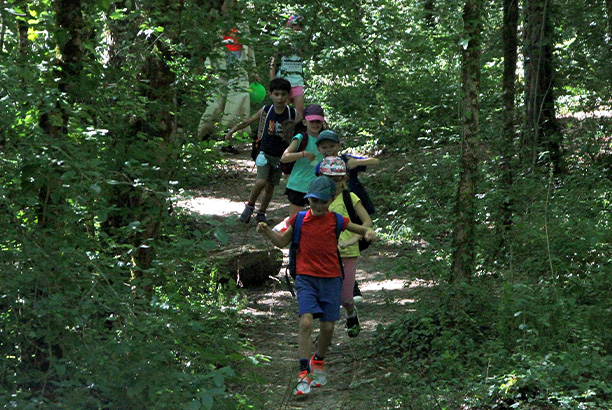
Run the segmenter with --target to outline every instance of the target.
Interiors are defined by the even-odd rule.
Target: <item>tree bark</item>
[[[607,13],[607,30],[609,38],[612,38],[612,0],[605,0],[606,7]]]
[[[59,58],[54,70],[57,81],[58,99],[51,110],[42,108],[38,124],[48,137],[50,142],[62,141],[68,133],[68,125],[70,114],[68,108],[77,98],[77,92],[83,65],[83,51],[82,47],[83,25],[83,20],[80,0],[58,0],[54,2],[56,27],[54,33]],[[63,200],[57,193],[61,186],[60,173],[61,175],[60,165],[54,165],[53,169],[41,169],[41,179],[48,181],[41,188],[39,192],[39,206],[38,221],[41,226],[57,228],[62,219],[58,216],[58,209]],[[65,99],[64,103],[61,99]]]
[[[464,7],[463,18],[464,28],[463,37],[466,42],[462,51],[462,74],[463,118],[460,165],[461,167],[455,209],[456,224],[455,229],[451,275],[450,281],[469,281],[474,272],[475,256],[475,197],[478,172],[478,158],[476,150],[476,144],[479,128],[479,104],[481,39],[482,21],[481,16],[483,4],[481,0],[467,0]]]
[[[498,224],[498,238],[500,238],[499,251],[505,247],[505,239],[512,226],[512,199],[510,194],[513,181],[513,172],[511,163],[514,156],[514,145],[516,129],[515,106],[515,98],[516,76],[518,53],[518,29],[519,13],[518,0],[504,0],[503,9],[504,24],[502,28],[502,39],[504,51],[504,68],[502,80],[502,97],[503,105],[502,116],[503,128],[501,174],[501,188],[503,192],[503,201],[501,205],[500,220]]]
[[[553,35],[553,25],[551,13],[551,0],[525,0],[525,7],[525,91],[525,126],[523,144],[523,149],[529,156],[532,167],[536,164],[542,151],[548,151],[547,162],[557,171],[563,171],[561,143],[562,139],[560,128],[556,119],[556,111],[554,94]]]

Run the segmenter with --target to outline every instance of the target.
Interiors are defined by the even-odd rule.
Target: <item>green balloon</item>
[[[261,84],[256,82],[254,82],[249,85],[249,90],[248,88],[251,103],[259,103],[263,102],[266,96],[266,91],[265,87]]]

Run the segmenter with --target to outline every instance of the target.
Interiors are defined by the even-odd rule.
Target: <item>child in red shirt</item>
[[[301,230],[301,237],[296,258],[296,287],[299,312],[298,350],[300,362],[300,370],[297,384],[293,391],[294,395],[309,394],[311,385],[316,388],[325,385],[327,381],[324,369],[324,358],[333,335],[335,324],[339,317],[342,283],[342,273],[337,249],[338,243],[336,237],[336,216],[327,209],[335,195],[336,186],[333,180],[325,176],[319,176],[312,182],[306,195],[311,207],[304,218]],[[276,247],[285,247],[292,241],[296,215],[289,220],[289,227],[283,234],[274,231],[264,222],[259,223],[257,230],[270,240]],[[352,223],[345,216],[342,229],[362,235],[369,241],[374,240],[376,235],[372,229]],[[320,320],[320,333],[315,354],[311,356],[311,339],[314,318]]]

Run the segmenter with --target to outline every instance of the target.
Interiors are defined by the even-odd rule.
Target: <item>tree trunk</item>
[[[39,125],[46,135],[51,143],[61,141],[65,138],[68,132],[69,110],[67,109],[77,98],[78,83],[82,72],[83,56],[82,42],[83,30],[83,20],[80,0],[58,0],[54,3],[56,28],[54,32],[54,36],[59,54],[58,62],[54,70],[57,80],[58,99],[52,109],[41,108],[41,114],[39,120]],[[62,184],[60,179],[61,165],[55,165],[51,168],[41,169],[41,178],[47,182],[39,190],[39,210],[38,221],[41,226],[56,227],[61,223],[61,219],[58,215],[58,209],[63,200],[57,192]],[[61,101],[62,97],[65,101]]]
[[[525,125],[523,145],[524,151],[529,154],[530,161],[533,167],[538,160],[542,151],[548,152],[547,161],[557,171],[563,171],[561,144],[562,138],[560,128],[556,119],[556,111],[554,95],[553,36],[553,25],[551,13],[551,0],[525,0],[525,81],[526,85],[525,96]]]
[[[30,42],[27,35],[29,26],[28,21],[30,15],[27,7],[22,7],[25,13],[26,13],[24,17],[17,20],[18,37],[19,51],[20,56],[24,59],[30,50]],[[25,5],[25,2],[21,1],[17,3],[20,7],[22,2]]]
[[[481,37],[482,23],[481,16],[482,10],[482,0],[466,0],[463,16],[464,27],[463,38],[468,40],[462,51],[462,70],[463,122],[460,165],[460,178],[458,186],[455,214],[456,219],[453,260],[450,281],[469,281],[474,272],[475,256],[475,240],[474,236],[475,222],[475,197],[478,172],[478,159],[476,151],[476,144],[479,128],[479,104],[480,74]]]
[[[502,116],[503,128],[501,174],[502,191],[504,192],[500,218],[497,229],[500,242],[498,249],[503,250],[507,233],[511,230],[512,220],[512,199],[510,194],[513,181],[513,175],[511,163],[514,156],[514,145],[516,128],[515,123],[515,97],[516,75],[518,52],[518,29],[519,13],[518,0],[504,0],[503,11],[504,24],[502,30],[502,37],[504,52],[504,68],[502,82],[503,96],[502,94],[503,106]]]
[[[435,17],[436,19],[436,13],[435,6],[436,4],[434,0],[425,0],[423,4],[423,8],[424,12],[425,20],[426,25],[430,28],[434,28],[436,24]]]
[[[612,39],[612,0],[606,0],[605,3],[606,3],[607,17],[607,27],[608,37]]]
[[[71,106],[77,98],[78,84],[83,66],[83,50],[81,46],[83,33],[83,21],[80,0],[59,0],[54,3],[55,9],[55,29],[53,33],[57,52],[57,62],[53,72],[55,82],[50,83],[48,95],[57,95],[57,101],[49,108],[41,106],[39,125],[46,135],[47,145],[60,146],[67,140]],[[39,169],[37,178],[46,182],[39,188],[37,209],[39,226],[45,235],[65,235],[67,225],[66,210],[69,206],[62,192],[62,182],[61,178],[64,168],[60,161],[53,161]],[[62,346],[56,341],[37,334],[23,346],[21,359],[25,364],[43,372],[47,371],[53,359],[57,360],[63,356]],[[48,289],[44,285],[30,289],[33,298],[42,300],[53,295],[56,289]],[[43,396],[52,394],[51,383],[44,383],[41,387]],[[56,275],[52,267],[46,267],[49,277]],[[47,323],[44,327],[56,325]]]

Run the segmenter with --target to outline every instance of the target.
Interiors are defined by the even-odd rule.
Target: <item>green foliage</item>
[[[58,87],[58,62],[67,33],[55,29],[55,11],[46,1],[30,4],[29,43],[18,45],[16,20],[7,19],[8,32],[0,58],[0,97],[6,110],[0,110],[0,210],[0,264],[2,275],[0,345],[0,401],[9,407],[136,409],[164,408],[235,409],[244,405],[242,397],[227,388],[238,376],[233,369],[244,360],[240,352],[246,347],[236,330],[236,312],[241,302],[235,287],[220,287],[215,268],[203,263],[212,243],[216,246],[215,230],[196,231],[192,219],[178,214],[171,205],[182,184],[213,175],[220,161],[211,145],[184,144],[190,133],[184,129],[167,130],[179,122],[193,131],[197,110],[181,110],[178,100],[149,85],[151,78],[162,81],[170,74],[181,77],[175,83],[186,105],[202,98],[198,75],[189,73],[185,66],[203,60],[202,50],[190,61],[166,16],[177,16],[171,9],[162,17],[153,4],[135,9],[129,1],[124,9],[110,11],[111,19],[101,19],[100,9],[83,5],[86,38],[80,76],[68,79],[66,88]],[[206,15],[207,9],[193,7],[182,17]],[[114,5],[109,2],[96,3],[105,11]]]
[[[396,272],[415,272],[436,285],[449,278],[454,202],[458,169],[461,107],[460,82],[460,2],[343,1],[275,3],[253,0],[221,19],[208,2],[115,2],[104,0],[82,3],[83,29],[77,34],[57,25],[56,17],[65,3],[4,1],[0,60],[0,260],[3,287],[0,293],[0,398],[14,408],[241,408],[249,405],[230,389],[244,343],[236,332],[236,312],[242,304],[234,286],[220,287],[217,270],[206,263],[208,249],[228,240],[215,221],[196,220],[177,211],[173,202],[188,189],[202,186],[227,171],[216,153],[218,142],[196,142],[194,135],[205,101],[218,93],[214,68],[205,64],[206,57],[220,53],[219,34],[244,21],[250,28],[243,41],[257,49],[256,73],[267,79],[269,59],[289,37],[284,25],[291,12],[305,16],[306,101],[325,104],[332,127],[340,131],[346,144],[379,155],[401,155],[401,162],[365,180],[379,210],[375,223],[386,239],[411,250],[397,257]],[[500,144],[501,17],[499,5],[490,3],[484,12],[481,96],[480,176],[476,206],[477,277],[463,287],[436,287],[404,319],[380,332],[377,350],[399,360],[406,373],[397,376],[397,384],[411,389],[388,398],[386,406],[502,408],[601,408],[609,406],[610,330],[612,243],[610,120],[562,120],[567,174],[536,168],[521,168],[519,140]],[[603,3],[565,0],[550,14],[556,23],[556,91],[562,114],[606,108],[610,89],[609,36]],[[73,75],[65,76],[65,47],[71,35],[81,36]],[[505,186],[501,170],[505,155],[512,155],[513,184]],[[502,204],[511,206],[511,226],[503,226]]]
[[[490,290],[494,283],[489,279],[482,279],[463,287],[443,287],[424,294],[413,311],[404,318],[390,326],[378,329],[378,337],[373,346],[379,353],[394,356],[404,370],[404,377],[397,381],[405,385],[420,385],[426,391],[432,388],[446,392],[446,399],[458,401],[460,396],[473,408],[495,408],[525,405],[529,408],[598,408],[609,399],[611,390],[605,381],[610,377],[610,319],[609,278],[596,277],[569,279],[561,290],[546,280],[534,285],[521,283],[505,287],[500,295],[492,295]],[[596,286],[597,294],[608,293],[607,299],[576,300],[577,286],[582,290]],[[415,404],[414,397],[409,394],[403,397],[411,406]]]

